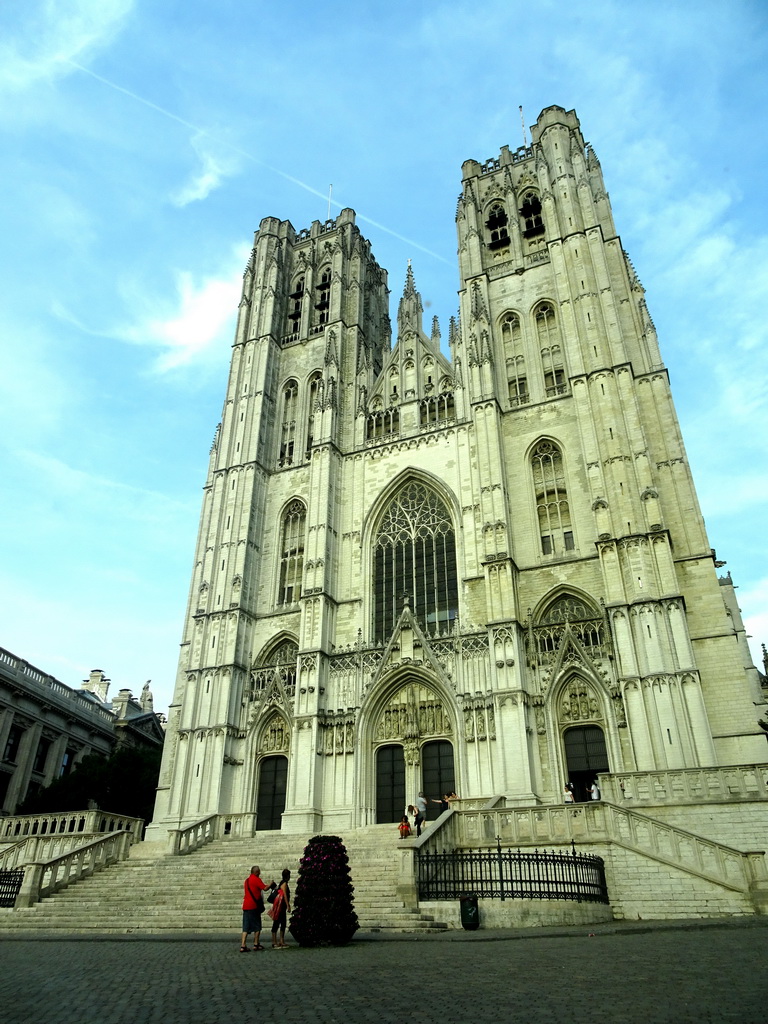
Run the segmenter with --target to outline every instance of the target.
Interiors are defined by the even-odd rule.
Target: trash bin
[[[476,930],[479,926],[479,920],[478,897],[470,892],[460,897],[460,914],[462,927],[466,930]]]

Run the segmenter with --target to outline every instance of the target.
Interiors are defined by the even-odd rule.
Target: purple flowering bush
[[[346,850],[340,837],[318,835],[309,840],[300,863],[292,916],[289,927],[291,933],[300,946],[341,945],[350,941],[359,924],[353,906],[354,898]]]

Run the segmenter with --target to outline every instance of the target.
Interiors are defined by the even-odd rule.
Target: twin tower
[[[615,228],[598,158],[583,138],[575,112],[545,108],[532,130],[531,146],[464,164],[457,213],[461,306],[444,343],[436,322],[424,333],[421,300],[409,267],[392,346],[387,279],[349,210],[301,232],[274,217],[262,220],[247,264],[223,414],[211,451],[178,673],[150,839],[214,813],[224,816],[228,832],[274,829],[309,833],[398,820],[420,790],[432,798],[453,789],[462,797],[506,796],[508,806],[560,802],[566,780],[582,795],[598,774],[763,761],[766,741],[758,724],[760,691],[729,577],[718,580],[645,294]]]

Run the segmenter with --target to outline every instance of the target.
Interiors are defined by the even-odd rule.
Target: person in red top
[[[251,868],[251,872],[244,882],[244,898],[242,906],[243,913],[242,934],[240,952],[248,952],[247,939],[250,932],[254,933],[253,951],[260,951],[265,948],[260,944],[261,916],[264,910],[263,891],[269,888],[275,888],[276,884],[273,880],[269,886],[260,878],[260,866],[256,865]]]

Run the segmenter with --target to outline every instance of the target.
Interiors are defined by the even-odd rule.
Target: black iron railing
[[[21,887],[24,875],[24,870],[2,870],[0,873],[0,907],[5,908],[13,907],[17,896]]]
[[[573,844],[570,852],[503,850],[497,838],[497,848],[471,849],[437,852],[418,852],[417,857],[417,883],[419,900],[456,899],[470,892],[481,898],[518,899],[572,900],[583,902],[609,903],[603,858],[595,855],[577,853]]]

